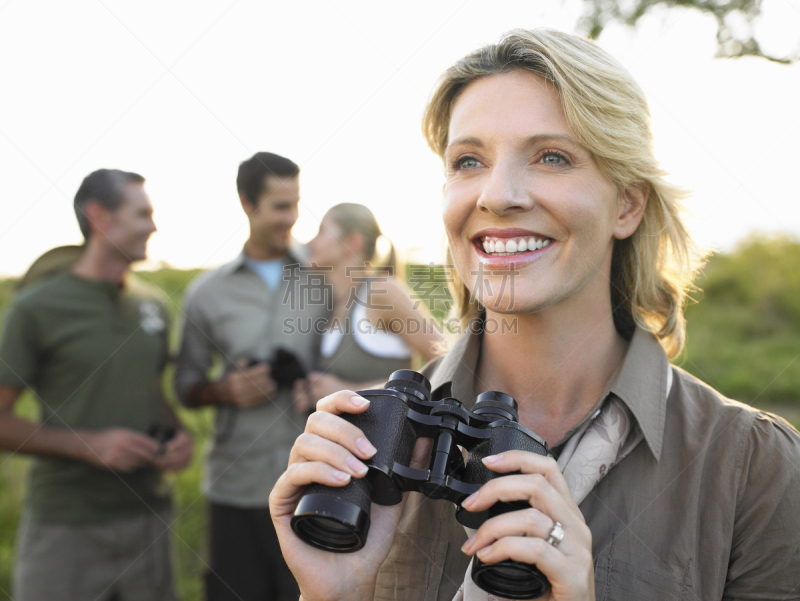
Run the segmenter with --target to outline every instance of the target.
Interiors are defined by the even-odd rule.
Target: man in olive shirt
[[[316,367],[320,335],[308,326],[325,317],[329,303],[320,302],[324,296],[306,297],[312,285],[302,267],[302,248],[291,244],[291,230],[298,217],[299,187],[297,164],[283,157],[262,151],[240,165],[237,184],[241,205],[249,221],[250,235],[241,254],[231,262],[198,278],[187,291],[182,342],[174,379],[179,398],[188,406],[217,405],[216,430],[203,488],[210,502],[210,568],[206,576],[206,601],[296,601],[300,592],[282,556],[268,509],[269,493],[288,462],[289,449],[305,426],[305,407],[296,406],[292,388],[279,388],[270,376],[269,363],[278,347],[293,353],[307,371]],[[222,364],[222,377],[214,378],[209,372],[216,359]]]
[[[16,549],[14,600],[23,601],[110,599],[174,600],[168,535],[170,498],[160,473],[184,468],[191,460],[192,443],[161,394],[161,373],[168,358],[168,318],[160,293],[129,275],[130,263],[145,258],[146,243],[155,230],[150,202],[139,175],[116,170],[98,170],[85,178],[75,198],[75,211],[87,244],[77,261],[62,272],[28,286],[17,295],[7,317],[0,347],[0,448],[34,455]],[[14,416],[13,406],[23,389],[31,389],[39,403],[42,419],[39,425]],[[175,433],[169,441],[159,442],[153,435]]]

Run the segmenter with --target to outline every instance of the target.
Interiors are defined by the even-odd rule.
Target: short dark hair
[[[85,239],[88,240],[91,232],[89,221],[85,212],[85,205],[90,201],[96,202],[106,209],[113,212],[117,209],[124,199],[123,186],[130,183],[141,184],[145,183],[145,178],[139,174],[113,169],[99,169],[85,177],[75,196],[74,203],[74,208],[80,229]]]
[[[259,152],[239,165],[237,180],[237,190],[253,205],[257,204],[257,200],[264,190],[267,176],[271,175],[283,178],[291,178],[299,176],[300,167],[292,161],[279,155],[267,152]]]

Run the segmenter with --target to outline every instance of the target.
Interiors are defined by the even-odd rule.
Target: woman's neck
[[[516,331],[506,331],[487,328],[484,334],[476,381],[477,391],[498,390],[510,394],[519,404],[520,422],[544,438],[550,444],[557,443],[595,404],[607,383],[616,372],[624,357],[628,344],[616,331],[610,311],[592,311],[565,319],[556,306],[537,314],[503,315],[487,312],[487,319],[516,320]]]
[[[347,266],[343,265],[333,265],[332,270],[327,274],[332,290],[334,302],[334,315],[341,317],[346,313],[345,306],[348,300],[358,293],[359,288],[362,286],[362,282],[353,280],[361,280],[364,276],[363,270],[354,266]],[[368,303],[370,300],[359,297],[362,302]],[[350,267],[350,272],[348,273],[347,267]]]

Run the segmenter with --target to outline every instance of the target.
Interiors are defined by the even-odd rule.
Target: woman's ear
[[[613,232],[614,237],[621,240],[630,237],[635,231],[642,220],[650,192],[650,188],[649,184],[645,182],[632,184],[623,189],[620,196],[619,210]]]

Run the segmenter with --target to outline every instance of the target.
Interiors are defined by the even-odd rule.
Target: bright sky
[[[438,159],[427,149],[418,127],[423,106],[438,76],[455,60],[512,28],[546,26],[573,32],[582,8],[581,0],[479,2],[475,0],[386,2],[337,0],[308,2],[99,0],[35,2],[0,0],[0,165],[0,275],[17,275],[47,248],[81,241],[71,201],[84,175],[100,167],[119,168],[144,174],[160,231],[150,240],[150,262],[164,261],[179,267],[216,266],[236,255],[248,234],[234,186],[238,162],[263,149],[288,156],[301,165],[302,210],[294,235],[303,241],[312,238],[327,207],[347,200],[372,207],[385,231],[407,255],[424,262],[440,259],[443,234],[440,216],[442,172]],[[659,156],[674,180],[696,191],[687,206],[695,216],[690,223],[700,243],[728,249],[753,230],[800,232],[800,64],[784,66],[757,59],[714,60],[716,27],[712,18],[687,9],[653,10],[635,31],[622,26],[608,27],[598,42],[630,69],[649,95]],[[800,29],[800,0],[765,0],[757,32],[765,51],[783,55],[797,48]]]

